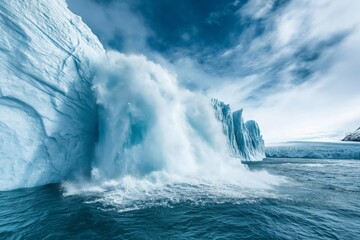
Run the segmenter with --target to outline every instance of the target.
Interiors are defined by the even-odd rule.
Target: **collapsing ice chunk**
[[[214,98],[210,101],[212,101],[215,111],[216,117],[222,124],[224,134],[228,137],[228,144],[231,152],[234,157],[237,157],[244,161],[257,161],[261,160],[265,158],[265,149],[264,142],[262,138],[258,124],[255,121],[251,120],[244,123],[242,115],[242,109],[232,113],[230,106]]]

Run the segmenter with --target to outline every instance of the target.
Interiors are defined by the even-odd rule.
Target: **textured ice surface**
[[[266,156],[273,158],[302,158],[325,159],[360,159],[360,143],[333,142],[287,142],[285,143],[279,143],[270,145],[266,147]]]
[[[233,156],[237,157],[245,161],[257,161],[262,160],[265,156],[265,151],[264,142],[262,138],[258,124],[255,121],[251,120],[244,123],[242,115],[242,110],[239,110],[232,113],[230,106],[216,99],[212,99],[217,118],[222,124],[224,134],[228,137],[228,144],[231,152]]]
[[[94,140],[96,133],[96,102],[91,91],[92,67],[93,59],[104,51],[98,40],[80,18],[72,14],[68,9],[64,0],[51,1],[39,0],[20,1],[16,0],[1,1],[0,8],[0,160],[0,189],[6,189],[31,186],[55,182],[76,172],[89,168],[89,160],[92,156]]]
[[[347,134],[345,138],[344,137],[343,141],[356,141],[360,142],[360,128],[357,129],[357,130],[351,133]]]

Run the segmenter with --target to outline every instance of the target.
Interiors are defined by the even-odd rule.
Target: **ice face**
[[[250,157],[251,155],[253,157],[249,159],[257,160],[261,160],[265,158],[265,145],[260,130],[260,128],[257,123],[253,120],[248,120],[250,121],[245,122],[245,127],[249,137],[247,142],[247,146],[249,153]]]
[[[239,110],[232,113],[230,106],[216,99],[211,99],[214,106],[216,117],[222,124],[224,134],[228,137],[228,145],[233,156],[237,157],[244,161],[257,161],[261,160],[265,158],[265,151],[264,142],[262,138],[258,124],[254,121],[249,121],[245,123],[242,116],[242,110]]]
[[[93,74],[93,59],[104,53],[102,46],[86,25],[76,16],[69,11],[64,0],[50,2],[30,0],[26,1],[6,0],[0,4],[0,104],[0,189],[7,189],[31,186],[60,181],[63,178],[90,167],[89,160],[92,156],[96,134],[96,102],[91,89],[91,81]]]

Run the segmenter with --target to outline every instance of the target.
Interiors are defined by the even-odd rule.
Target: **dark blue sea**
[[[168,189],[149,192],[145,191],[121,193],[121,188],[116,194],[112,191],[105,192],[96,190],[74,194],[62,184],[49,185],[41,187],[0,192],[0,239],[172,239],[355,239],[360,239],[360,160],[265,159],[261,162],[254,162],[246,165],[253,171],[265,170],[273,175],[282,176],[286,181],[267,189],[259,190],[247,190],[218,186],[210,191],[200,184],[189,192],[187,186],[175,185],[170,186],[177,189],[175,193]],[[142,197],[131,197],[141,193]]]

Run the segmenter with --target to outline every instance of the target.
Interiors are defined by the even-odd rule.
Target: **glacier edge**
[[[67,8],[65,1],[55,1],[50,4],[43,1],[22,1],[10,0],[2,2],[0,6],[0,27],[2,34],[0,41],[0,162],[0,189],[11,189],[21,187],[27,187],[57,182],[73,174],[84,173],[84,169],[90,169],[89,160],[92,156],[97,117],[97,109],[95,97],[91,89],[91,80],[94,74],[93,69],[94,60],[105,52],[101,44],[79,17],[71,13]]]

